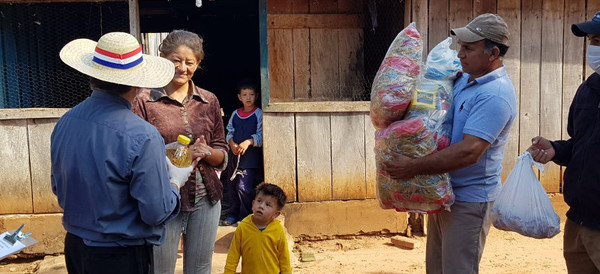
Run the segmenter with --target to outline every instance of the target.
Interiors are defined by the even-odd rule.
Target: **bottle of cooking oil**
[[[175,166],[180,167],[186,167],[191,166],[192,162],[192,156],[188,150],[188,146],[191,140],[187,136],[183,135],[178,135],[177,142],[171,143],[166,145],[166,152],[167,156]]]

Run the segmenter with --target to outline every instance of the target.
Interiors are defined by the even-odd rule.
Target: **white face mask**
[[[586,56],[588,64],[596,73],[600,74],[600,46],[590,45],[589,44],[587,48],[587,52]]]

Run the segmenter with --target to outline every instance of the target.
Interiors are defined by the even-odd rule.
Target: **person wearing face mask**
[[[569,273],[600,273],[600,142],[600,77],[600,12],[598,12],[591,21],[573,24],[571,29],[574,35],[581,37],[587,37],[589,41],[586,57],[588,63],[595,72],[586,79],[579,87],[572,102],[569,110],[567,130],[570,138],[566,140],[551,141],[541,136],[534,137],[528,150],[536,161],[543,163],[552,161],[561,166],[566,166],[564,177],[564,198],[569,207],[567,214],[567,219],[564,229],[564,245],[563,252],[567,267]]]

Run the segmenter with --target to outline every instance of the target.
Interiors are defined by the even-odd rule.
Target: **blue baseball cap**
[[[581,37],[585,36],[589,34],[600,34],[600,10],[592,19],[591,21],[584,22],[576,24],[573,24],[571,28],[574,35]]]

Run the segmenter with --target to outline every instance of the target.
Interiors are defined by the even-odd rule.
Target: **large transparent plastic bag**
[[[452,93],[454,80],[462,68],[461,64],[457,56],[457,52],[450,48],[452,42],[452,38],[448,37],[433,48],[427,57],[425,69],[421,73],[418,79],[405,119],[419,118],[423,119],[426,127],[437,134],[438,138],[442,138],[449,137],[451,132],[451,114],[449,110],[452,104]]]
[[[409,106],[420,71],[420,65],[422,53],[422,39],[413,21],[396,36],[389,48],[377,72],[372,85],[371,92],[371,107],[370,116],[373,124],[376,129],[381,129],[402,118]]]
[[[377,166],[377,195],[380,205],[384,209],[395,209],[401,212],[416,212],[426,214],[436,213],[445,208],[449,207],[454,201],[454,196],[447,173],[432,175],[420,175],[408,180],[399,180],[391,178],[387,173],[383,172],[380,166],[383,162],[393,161],[393,156],[389,153],[399,153],[413,158],[422,157],[449,146],[449,139],[444,136],[440,136],[426,126],[424,120],[420,118],[412,118],[408,120],[402,120],[392,123],[388,128],[376,131],[375,142],[375,151]]]
[[[455,201],[448,174],[426,175],[421,175],[408,180],[399,180],[393,179],[381,169],[381,165],[386,162],[393,161],[393,153],[398,153],[413,158],[422,157],[436,152],[448,146],[451,127],[452,84],[461,67],[455,50],[450,49],[452,38],[447,38],[434,47],[428,56],[425,68],[421,73],[416,84],[411,101],[403,120],[396,121],[385,128],[376,131],[375,142],[375,151],[377,166],[377,196],[380,202],[380,206],[385,209],[391,208],[404,212],[435,213],[448,208]]]
[[[560,232],[560,218],[556,213],[546,192],[537,178],[533,170],[532,165],[537,165],[538,169],[543,172],[543,168],[542,164],[535,162],[529,152],[526,152],[519,157],[518,161],[512,170],[496,199],[493,207],[491,211],[491,216],[494,227],[503,230],[516,232],[525,236],[541,239],[542,238],[550,238],[556,235]]]

